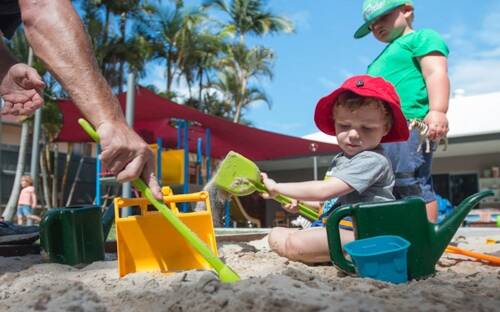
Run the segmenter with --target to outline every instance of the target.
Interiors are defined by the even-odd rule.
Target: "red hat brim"
[[[385,102],[390,106],[393,120],[392,126],[388,133],[381,139],[381,143],[385,143],[402,141],[406,141],[409,136],[408,123],[401,110],[399,98],[392,85],[381,78],[376,78],[366,75],[362,76],[356,76],[349,79],[339,88],[334,91],[330,94],[320,99],[316,106],[314,119],[317,126],[324,133],[335,136],[334,115],[333,108],[339,95],[346,91],[350,91],[364,97],[371,97],[379,99]],[[371,80],[371,83],[366,83],[362,86],[357,86],[355,81],[365,80],[367,79]],[[380,80],[375,82],[375,87],[373,85],[374,80]]]

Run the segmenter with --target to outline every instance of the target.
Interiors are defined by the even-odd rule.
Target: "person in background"
[[[32,221],[40,222],[41,218],[38,216],[33,214],[33,209],[35,209],[37,204],[37,199],[35,189],[33,185],[33,179],[29,176],[21,176],[21,185],[22,189],[18,200],[17,213],[17,221],[18,225],[23,225],[25,220],[28,225],[31,225]]]

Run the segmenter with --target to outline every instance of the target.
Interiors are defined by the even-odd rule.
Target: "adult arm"
[[[428,137],[433,140],[436,140],[445,137],[448,131],[448,121],[446,115],[448,108],[450,89],[450,84],[448,76],[447,63],[447,58],[438,52],[428,54],[420,58],[420,63],[428,92],[429,102],[429,111],[424,120],[429,128]]]
[[[94,125],[100,136],[102,149],[101,159],[105,165],[117,178],[121,182],[131,180],[139,176],[145,180],[157,198],[161,198],[160,188],[154,176],[154,156],[147,144],[127,125],[117,99],[112,93],[111,89],[98,69],[88,35],[81,20],[69,0],[41,0],[37,1],[25,0],[19,0],[26,35],[35,53],[46,65],[48,69],[68,93],[86,118]]]

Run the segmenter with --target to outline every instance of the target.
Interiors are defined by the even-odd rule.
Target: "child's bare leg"
[[[286,252],[285,248],[288,237],[291,233],[299,231],[299,229],[295,229],[279,227],[274,227],[276,228],[272,228],[271,232],[269,233],[268,240],[269,245],[271,249],[279,255],[285,257],[286,257]]]
[[[18,215],[17,218],[17,224],[19,225],[23,225],[24,221],[23,223],[23,216]]]
[[[39,216],[35,215],[32,214],[32,215],[27,216],[27,218],[32,220],[38,223],[42,220],[41,219]]]
[[[317,263],[330,261],[327,236],[325,228],[312,228],[304,230],[298,230],[281,228],[277,228],[272,230],[269,236],[269,243],[271,248],[280,255],[288,258],[292,260],[308,263]],[[342,244],[354,240],[354,236],[352,231],[340,230]]]

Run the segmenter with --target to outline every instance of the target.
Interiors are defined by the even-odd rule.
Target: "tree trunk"
[[[73,145],[72,143],[68,143],[68,148],[66,156],[66,159],[64,167],[62,180],[61,185],[59,200],[59,204],[57,205],[62,206],[64,203],[64,199],[65,189],[69,172],[69,168],[72,156]]]
[[[83,166],[84,161],[84,157],[82,156],[80,159],[78,167],[76,172],[75,177],[72,184],[65,206],[69,206],[71,203],[74,192],[75,189],[77,184],[80,180],[80,173]]]
[[[20,181],[21,183],[21,178],[24,172],[26,157],[26,151],[28,142],[29,128],[28,122],[24,121],[22,124],[21,136],[20,140],[18,160],[17,164],[15,177],[10,196],[4,212],[3,211],[3,216],[5,220],[12,220],[17,208],[17,203],[19,195],[21,188]]]
[[[44,152],[40,154],[40,165],[42,177],[43,195],[47,209],[52,208],[52,207],[49,194],[50,194],[49,183],[47,167],[46,155],[44,150]],[[46,146],[44,146],[44,149],[46,149]]]

